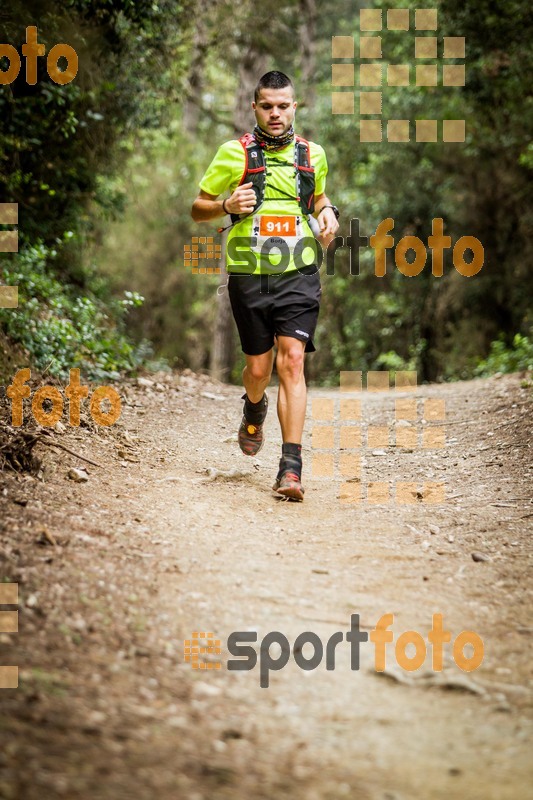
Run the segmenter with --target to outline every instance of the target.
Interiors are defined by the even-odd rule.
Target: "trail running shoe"
[[[264,443],[263,423],[267,413],[268,407],[268,398],[265,393],[265,406],[263,411],[250,414],[248,415],[255,421],[250,421],[246,416],[246,395],[241,399],[245,399],[244,413],[242,419],[238,432],[238,442],[241,450],[245,455],[254,456],[260,451]]]
[[[292,500],[303,501],[305,491],[301,483],[301,479],[296,473],[289,471],[285,471],[280,478],[276,478],[275,482],[272,489],[279,494]]]

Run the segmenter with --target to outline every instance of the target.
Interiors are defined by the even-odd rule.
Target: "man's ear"
[[[252,101],[251,106],[253,111],[254,110],[255,112],[256,108],[256,104],[255,101]]]

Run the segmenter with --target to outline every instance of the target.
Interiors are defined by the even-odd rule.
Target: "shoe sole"
[[[276,494],[280,495],[289,499],[290,499],[302,502],[304,498],[304,489],[293,485],[293,486],[280,487],[278,488],[272,487]]]

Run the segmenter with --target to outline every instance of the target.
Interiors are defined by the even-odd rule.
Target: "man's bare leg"
[[[268,409],[268,397],[263,398],[265,390],[269,383],[273,364],[273,347],[265,353],[253,356],[246,355],[246,365],[243,370],[243,382],[246,392],[243,397],[244,401],[243,416],[238,433],[238,442],[241,450],[245,455],[254,456],[259,452],[263,445],[264,441],[263,425]]]
[[[251,356],[246,354],[246,365],[243,370],[242,377],[244,387],[251,403],[258,403],[262,399],[264,392],[270,381],[273,364],[274,351],[272,347],[270,350],[263,354]]]
[[[304,374],[305,343],[292,337],[284,336],[277,336],[278,347],[276,366],[280,382],[278,396],[277,409],[281,427],[283,442],[301,443],[302,436],[305,419],[307,392]]]
[[[307,393],[304,374],[305,343],[292,337],[277,336],[278,349],[276,363],[280,383],[279,387],[277,408],[282,432],[282,456],[280,460],[279,469],[273,488],[278,493],[287,498],[299,501],[303,500],[304,492],[301,482],[302,461],[301,454],[301,442],[305,418]]]

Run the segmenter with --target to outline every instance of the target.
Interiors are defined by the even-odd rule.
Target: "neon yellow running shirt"
[[[281,218],[285,216],[299,217],[301,221],[299,229],[304,236],[314,240],[313,234],[301,209],[296,197],[296,183],[294,163],[294,141],[279,151],[265,151],[267,173],[264,202],[254,213],[236,224],[229,230],[226,247],[226,265],[228,273],[265,274],[275,274],[281,271],[275,267],[281,260],[280,250],[274,249],[271,253],[261,252],[260,243],[251,251],[254,223],[261,225],[259,217],[264,216]],[[227,191],[230,195],[241,182],[246,163],[245,153],[242,144],[237,140],[231,140],[221,145],[200,182],[200,189],[216,197]],[[324,194],[328,168],[324,148],[313,142],[309,142],[311,163],[315,170],[315,195]],[[296,265],[291,251],[287,256],[288,262],[284,272],[292,272],[306,264],[317,263],[312,247],[305,247]],[[263,220],[264,227],[273,235],[278,234],[283,237],[285,231],[292,230],[293,221],[280,219]]]

